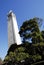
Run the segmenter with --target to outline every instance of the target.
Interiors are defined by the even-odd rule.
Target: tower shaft
[[[21,39],[19,33],[17,22],[15,14],[12,13],[14,12],[9,12],[8,17],[8,44],[9,48],[11,45],[17,43],[15,44],[20,45],[21,43]]]

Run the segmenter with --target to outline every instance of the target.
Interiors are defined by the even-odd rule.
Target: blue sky
[[[19,29],[20,27],[24,21],[34,17],[38,17],[43,19],[44,21],[44,0],[0,0],[0,56],[3,60],[6,54],[7,54],[8,46],[8,39],[7,26],[7,13],[11,10],[13,10],[14,14],[15,13],[17,20],[18,25]]]

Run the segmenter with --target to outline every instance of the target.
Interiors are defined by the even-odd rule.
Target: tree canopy
[[[19,31],[21,38],[22,36],[22,41],[24,42],[28,42],[31,43],[29,42],[33,43],[33,44],[42,42],[42,38],[41,33],[39,28],[40,24],[39,26],[38,21],[39,18],[34,18],[29,20],[28,20],[24,22],[20,28],[20,33]],[[40,22],[41,24],[41,19]]]

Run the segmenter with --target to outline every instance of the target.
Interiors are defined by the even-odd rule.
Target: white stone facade
[[[8,14],[8,44],[9,48],[12,44],[16,43],[18,45],[22,44],[21,43],[21,39],[19,33],[18,27],[15,14],[14,15],[12,11],[11,10]]]

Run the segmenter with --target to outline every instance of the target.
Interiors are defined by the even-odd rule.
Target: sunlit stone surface
[[[8,16],[8,44],[9,48],[12,44],[16,43],[18,45],[22,44],[21,43],[21,39],[19,33],[17,22],[15,14],[11,11],[10,10],[7,16]]]

